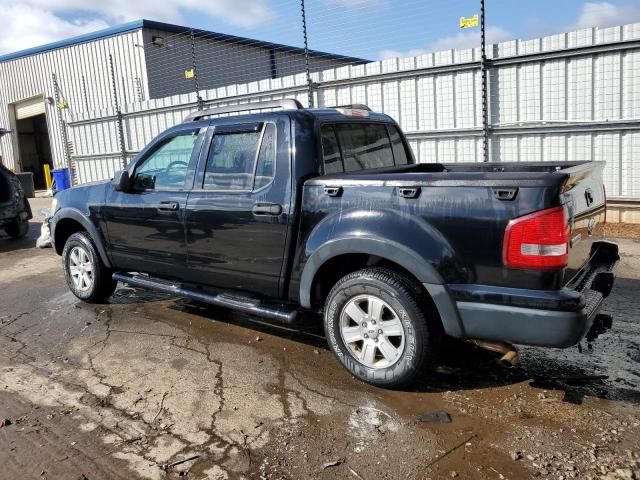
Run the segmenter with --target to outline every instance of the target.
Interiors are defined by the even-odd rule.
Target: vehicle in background
[[[29,227],[29,221],[32,217],[31,209],[26,195],[19,180],[15,174],[0,164],[0,226],[11,238],[19,238],[23,237],[28,233]]]
[[[90,302],[105,301],[115,290],[117,281],[175,294],[293,325],[304,311],[322,312],[327,342],[339,360],[355,377],[379,386],[398,387],[417,379],[437,353],[444,334],[505,353],[505,360],[514,359],[513,343],[565,348],[604,331],[611,322],[597,312],[613,284],[618,246],[598,239],[596,229],[606,216],[601,162],[485,163],[460,164],[416,163],[406,139],[394,120],[360,105],[321,109],[303,109],[297,101],[287,100],[196,112],[152,141],[110,182],[72,188],[56,194],[57,206],[51,222],[54,247],[62,257],[67,283],[77,297]]]

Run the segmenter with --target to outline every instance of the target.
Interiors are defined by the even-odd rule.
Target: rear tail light
[[[554,207],[513,219],[507,224],[503,245],[503,262],[506,267],[528,269],[548,269],[565,267],[568,262],[569,229],[566,214],[563,207]]]

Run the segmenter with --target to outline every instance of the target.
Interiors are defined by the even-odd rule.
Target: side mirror
[[[128,171],[124,170],[116,172],[111,182],[115,191],[127,192],[131,190],[131,185],[129,176]]]

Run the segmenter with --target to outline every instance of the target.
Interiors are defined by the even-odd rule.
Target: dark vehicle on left
[[[0,226],[11,238],[22,238],[28,233],[29,227],[29,221],[32,217],[32,212],[26,195],[19,180],[15,174],[5,167],[0,164]]]

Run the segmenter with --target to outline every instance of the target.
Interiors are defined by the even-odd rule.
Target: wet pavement
[[[442,360],[411,391],[387,391],[354,380],[328,352],[318,320],[310,317],[302,329],[279,329],[251,317],[122,286],[107,305],[90,305],[78,302],[65,285],[58,256],[50,249],[34,249],[39,226],[34,220],[29,238],[17,242],[0,235],[0,463],[0,478],[41,479],[188,478],[334,479],[511,478],[575,478],[640,479],[640,240],[620,239],[623,256],[616,284],[604,310],[615,318],[613,330],[597,339],[591,348],[557,350],[522,348],[518,367],[500,367],[495,357],[466,344],[446,342]]]

